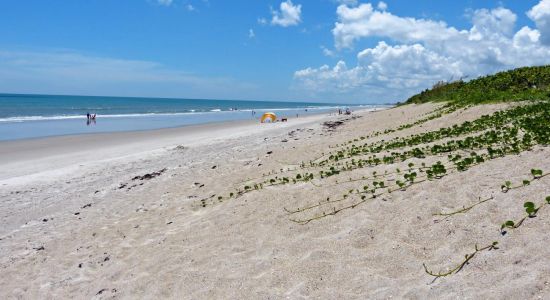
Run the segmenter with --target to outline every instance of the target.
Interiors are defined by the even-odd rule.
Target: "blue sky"
[[[477,76],[519,66],[550,63],[550,0],[522,1],[394,1],[374,2],[347,0],[228,1],[224,0],[132,0],[59,1],[0,1],[0,92],[165,97],[260,100],[291,100],[352,103],[383,103],[400,101],[440,80]]]

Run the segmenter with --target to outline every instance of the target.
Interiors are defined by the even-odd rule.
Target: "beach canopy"
[[[264,123],[267,118],[271,119],[271,122],[275,122],[277,118],[275,114],[271,112],[267,112],[263,114],[261,118],[261,123]]]

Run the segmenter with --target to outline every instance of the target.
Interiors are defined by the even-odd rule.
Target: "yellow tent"
[[[277,118],[275,114],[271,112],[267,112],[263,114],[261,118],[261,123],[265,123],[264,122],[267,118],[271,119],[271,122],[275,122]]]

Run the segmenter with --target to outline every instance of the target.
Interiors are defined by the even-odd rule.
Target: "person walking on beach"
[[[90,114],[88,111],[87,116],[87,120],[90,120],[91,115]]]

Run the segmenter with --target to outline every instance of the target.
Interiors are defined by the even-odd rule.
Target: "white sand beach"
[[[286,210],[309,206],[327,198],[333,199],[362,184],[334,182],[376,171],[394,170],[395,166],[379,166],[373,169],[354,171],[327,181],[320,189],[314,181],[266,188],[230,198],[228,194],[249,180],[273,172],[291,169],[322,156],[339,144],[379,131],[420,120],[437,107],[433,104],[403,106],[376,112],[355,112],[352,116],[320,115],[291,119],[286,123],[260,124],[253,122],[235,122],[138,132],[68,136],[0,143],[0,299],[108,299],[164,298],[179,299],[402,299],[550,299],[550,248],[546,246],[550,236],[550,209],[543,208],[536,218],[529,219],[520,227],[503,236],[499,229],[503,221],[523,216],[523,201],[541,201],[550,194],[550,175],[525,187],[502,193],[500,186],[506,180],[517,182],[529,177],[531,168],[550,170],[550,149],[538,146],[521,154],[497,158],[462,172],[452,173],[440,179],[415,185],[304,225],[296,223]],[[505,108],[512,104],[478,105],[460,110],[410,128],[368,138],[364,142],[373,142],[459,124]],[[436,272],[450,269],[467,254],[498,239],[500,248],[478,253],[459,273],[436,279],[425,272],[423,263]],[[444,218],[433,214],[462,208],[492,196],[491,200],[481,204],[464,213]],[[345,121],[332,129],[322,123],[336,120]]]

